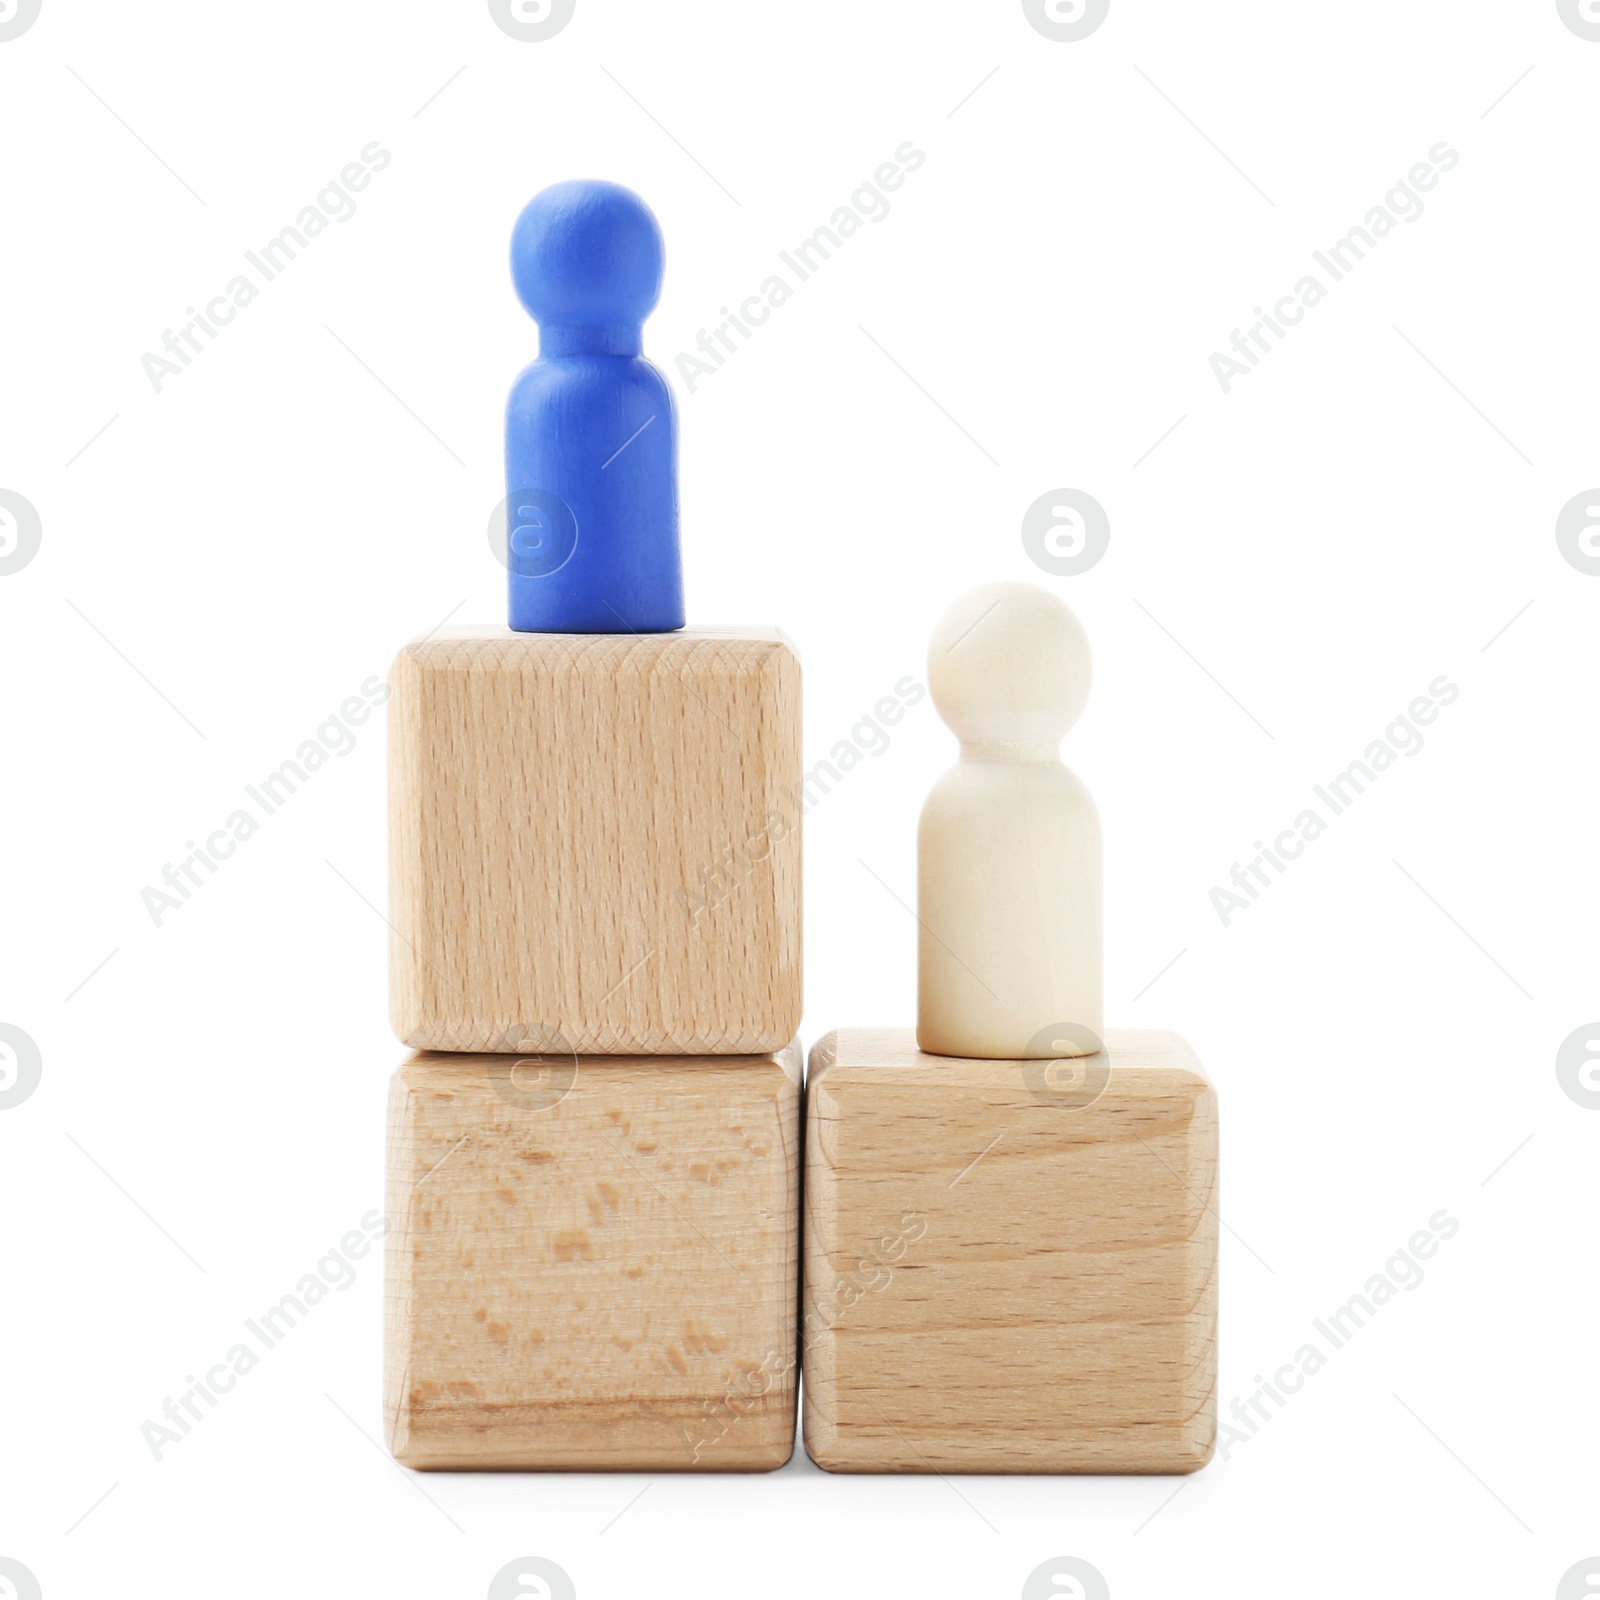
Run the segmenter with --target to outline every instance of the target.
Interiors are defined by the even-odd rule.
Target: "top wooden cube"
[[[390,751],[391,1017],[401,1041],[420,1049],[485,1052],[564,1047],[579,1054],[762,1054],[781,1048],[797,1031],[801,1013],[800,666],[790,641],[773,628],[695,628],[655,635],[528,634],[492,627],[449,628],[405,646],[391,671]]]

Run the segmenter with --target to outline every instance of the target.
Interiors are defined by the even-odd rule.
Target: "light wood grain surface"
[[[514,1058],[416,1054],[393,1075],[389,1105],[385,1408],[389,1449],[412,1468],[680,1470],[771,1470],[790,1458],[795,1432],[800,1152],[799,1043],[761,1058],[579,1059],[576,1069],[517,1067]]]
[[[842,1029],[814,1048],[808,1085],[802,1333],[806,1448],[819,1464],[834,1471],[1184,1473],[1205,1465],[1215,1439],[1217,1098],[1186,1043],[1170,1032],[1110,1032],[1105,1053],[1064,1063],[984,1061],[921,1054],[911,1030]]]
[[[757,1054],[782,1048],[799,1026],[801,1002],[800,667],[792,647],[776,629],[698,628],[665,635],[541,635],[478,627],[447,629],[405,647],[391,671],[390,796],[391,1015],[397,1036],[417,1048],[495,1053],[562,1041],[581,1054]]]

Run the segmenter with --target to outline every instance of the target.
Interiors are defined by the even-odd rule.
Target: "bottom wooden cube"
[[[387,1436],[392,1453],[409,1467],[478,1469],[767,1470],[791,1457],[796,1411],[800,1055],[798,1045],[760,1057],[564,1058],[415,1054],[395,1072],[389,1100],[385,1398]]]
[[[1217,1098],[1185,1041],[1165,1031],[1110,1032],[1100,1055],[1057,1061],[981,1061],[920,1053],[911,1030],[846,1029],[827,1036],[812,1052],[808,1089],[802,1343],[807,1451],[826,1470],[856,1472],[1188,1473],[1206,1464],[1215,1444]]]

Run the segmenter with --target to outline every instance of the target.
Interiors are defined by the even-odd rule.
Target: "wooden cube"
[[[692,628],[664,635],[551,635],[479,627],[446,629],[406,646],[392,669],[390,722],[391,1006],[394,1031],[411,1046],[471,1053],[566,1047],[581,1054],[759,1054],[783,1048],[798,1028],[801,1008],[800,669],[793,648],[777,630]]]
[[[589,1059],[414,1055],[393,1076],[389,1105],[385,1416],[390,1450],[408,1467],[468,1469],[769,1470],[793,1453],[796,1404],[801,1052],[797,1044],[763,1057]]]
[[[1073,1060],[1021,1062],[947,1058],[919,1052],[912,1030],[849,1029],[827,1036],[813,1051],[808,1086],[803,1316],[806,1449],[823,1468],[851,1472],[1190,1473],[1210,1459],[1216,1430],[1217,1099],[1185,1041],[1168,1032],[1110,1032],[1103,1053]]]

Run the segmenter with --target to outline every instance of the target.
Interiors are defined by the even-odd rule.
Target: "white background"
[[[1554,519],[1599,477],[1594,195],[1600,48],[1565,26],[1554,4],[1114,4],[1091,38],[1050,42],[1015,3],[769,6],[585,0],[558,38],[517,43],[478,5],[45,5],[35,26],[0,48],[0,483],[38,508],[41,553],[0,585],[6,720],[0,1018],[38,1041],[42,1084],[0,1119],[1,1554],[27,1564],[45,1594],[478,1596],[514,1556],[559,1561],[581,1596],[1015,1594],[1047,1557],[1092,1561],[1115,1596],[1551,1595],[1571,1564],[1596,1554],[1595,1168],[1600,1116],[1561,1092],[1556,1048],[1596,1015],[1596,578],[1561,558]],[[678,394],[690,618],[781,623],[803,651],[808,765],[921,661],[934,617],[963,588],[999,577],[1043,582],[1079,612],[1096,649],[1096,689],[1063,754],[1097,795],[1106,831],[1108,1022],[1184,1032],[1219,1085],[1223,1115],[1221,1402],[1249,1393],[1442,1207],[1457,1235],[1269,1424],[1174,1493],[1178,1479],[829,1478],[801,1457],[772,1477],[646,1478],[405,1475],[378,1449],[381,1268],[375,1256],[158,1464],[139,1428],[380,1203],[384,1082],[403,1054],[385,1022],[383,784],[381,715],[159,929],[139,897],[418,631],[503,614],[504,573],[487,548],[505,390],[536,344],[505,267],[511,220],[539,187],[566,176],[610,176],[646,196],[666,230],[668,280],[645,342]],[[807,1044],[829,1028],[913,1020],[915,924],[861,863],[911,898],[916,807],[955,747],[926,700],[807,819]],[[737,356],[690,395],[672,360],[909,139],[926,163]],[[159,395],[139,361],[374,139],[393,160],[334,224]],[[1460,696],[1284,876],[1225,928],[1207,896],[1442,673]],[[1288,338],[1225,396],[1207,362],[1443,140],[1460,162]],[[1038,571],[1019,538],[1025,508],[1061,486],[1096,496],[1112,523],[1106,558],[1078,578]]]

